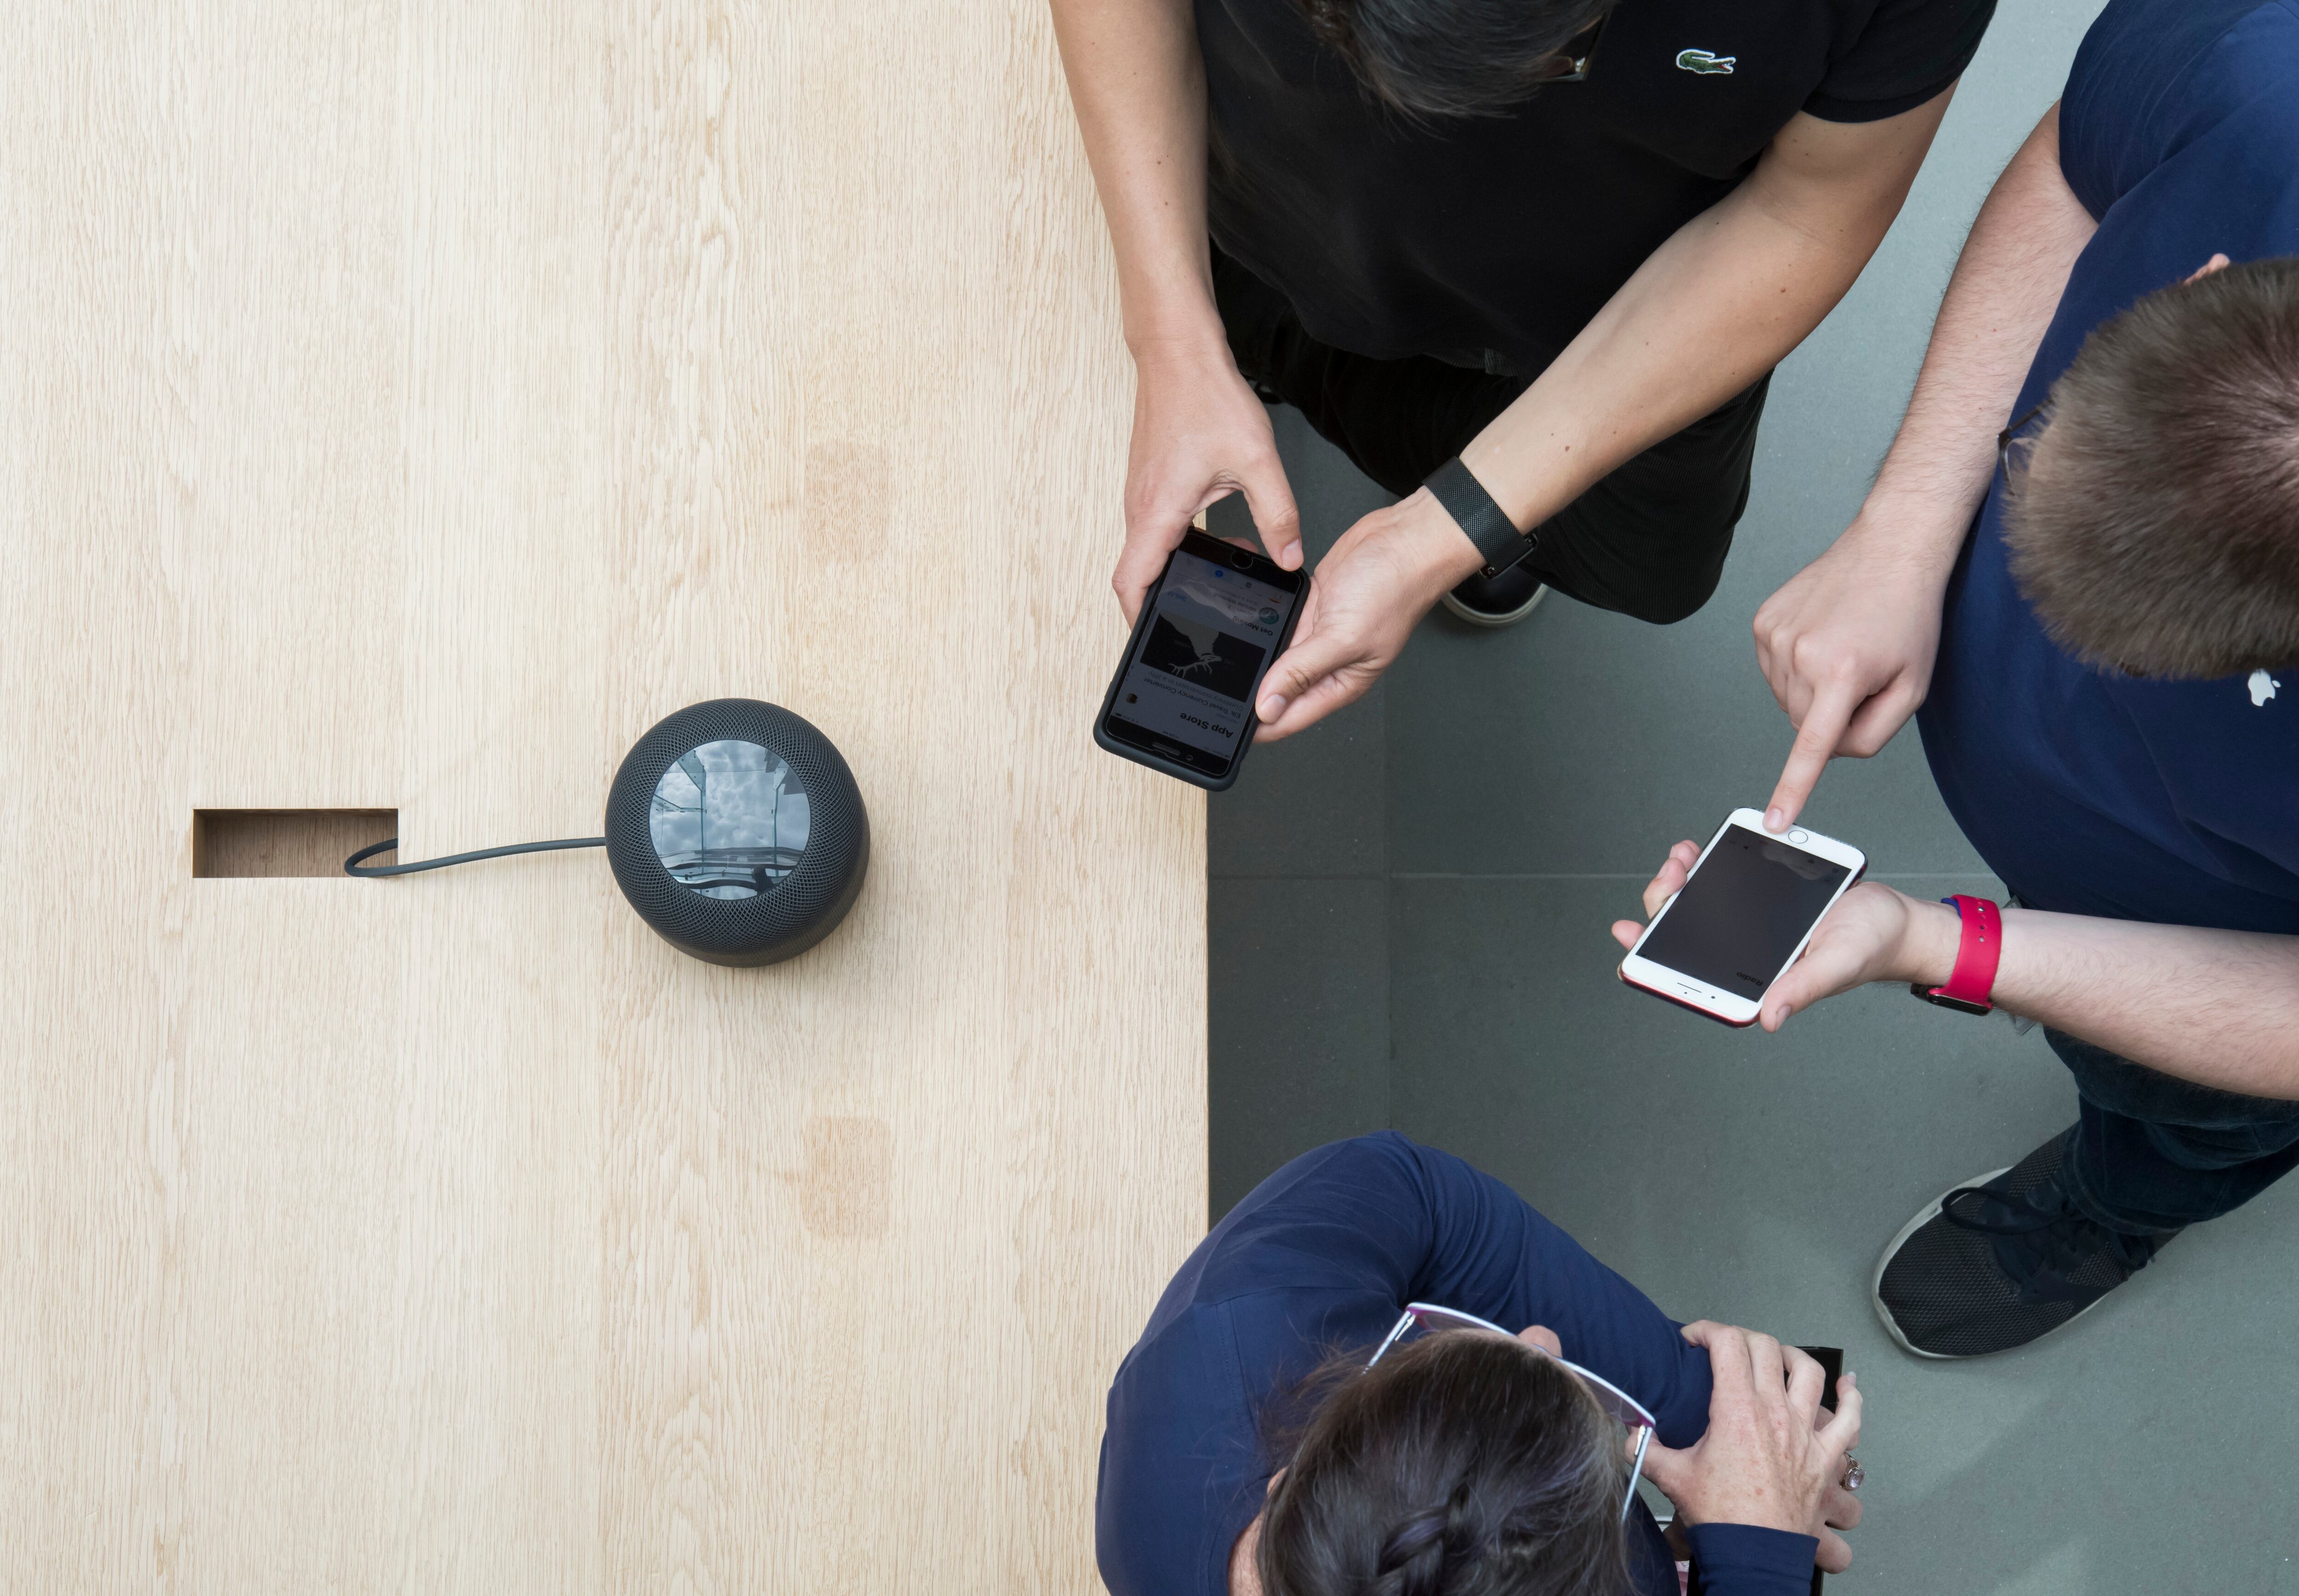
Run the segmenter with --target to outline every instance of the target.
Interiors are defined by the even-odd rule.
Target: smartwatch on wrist
[[[1985,900],[1960,894],[1940,901],[1957,909],[1961,928],[1957,956],[1949,979],[1945,985],[1929,988],[1919,983],[1911,985],[1911,993],[1927,1002],[1965,1013],[1983,1016],[1992,1011],[1992,986],[2000,961],[2002,925],[1998,906]]]
[[[1478,575],[1490,580],[1515,565],[1540,546],[1538,533],[1520,533],[1484,487],[1456,455],[1426,478],[1424,485],[1473,544],[1485,562]]]

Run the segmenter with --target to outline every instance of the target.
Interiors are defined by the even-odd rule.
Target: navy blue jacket
[[[1228,1557],[1282,1459],[1266,1456],[1256,1426],[1259,1409],[1339,1349],[1374,1350],[1409,1301],[1427,1301],[1470,1312],[1511,1329],[1539,1323],[1557,1332],[1566,1357],[1608,1378],[1655,1413],[1662,1442],[1681,1449],[1705,1434],[1711,1386],[1707,1353],[1681,1338],[1681,1326],[1495,1177],[1391,1132],[1333,1143],[1293,1160],[1255,1190],[1215,1228],[1173,1279],[1116,1376],[1108,1397],[1096,1510],[1098,1564],[1112,1596],[1226,1596]],[[1691,1532],[1707,1587],[1718,1596],[1804,1596],[1817,1545],[1813,1538],[1741,1525],[1706,1525]],[[1656,1527],[1639,1503],[1631,1527],[1632,1570],[1647,1596],[1674,1596],[1677,1579]]]

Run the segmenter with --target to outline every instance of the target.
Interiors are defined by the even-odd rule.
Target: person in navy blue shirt
[[[1706,1321],[1681,1326],[1494,1177],[1391,1132],[1333,1143],[1296,1159],[1257,1188],[1215,1227],[1173,1278],[1109,1389],[1096,1501],[1097,1564],[1112,1596],[1442,1596],[1469,1590],[1493,1596],[1676,1596],[1676,1559],[1639,1499],[1623,1520],[1626,1433],[1554,1359],[1571,1359],[1636,1399],[1656,1422],[1644,1471],[1675,1503],[1706,1590],[1717,1596],[1804,1596],[1815,1564],[1840,1570],[1851,1553],[1835,1532],[1860,1520],[1849,1451],[1858,1439],[1862,1398],[1847,1371],[1834,1415],[1818,1407],[1822,1378],[1813,1359],[1768,1337]],[[1410,1302],[1433,1303],[1523,1332],[1517,1337],[1451,1329],[1366,1364]]]
[[[2184,1227],[2235,1209],[2299,1164],[2299,4],[2282,0],[2112,0],[2087,35],[2062,95],[1996,183],[1964,246],[1900,434],[1854,526],[1758,612],[1759,660],[1799,732],[1766,821],[1792,821],[1831,754],[1873,754],[1916,710],[1935,779],[1962,827],[2013,895],[1996,937],[1993,1002],[2041,1023],[2079,1090],[2078,1122],[2008,1169],[1974,1176],[1918,1212],[1887,1248],[1874,1279],[1876,1309],[1903,1347],[1926,1357],[1968,1357],[2032,1342],[2099,1303]],[[1847,895],[1764,1003],[1767,1029],[1810,1002],[1871,979],[1947,984],[1967,933],[1960,912],[1866,884]],[[1684,879],[1686,843],[1647,891],[1647,912]],[[1971,904],[1971,935],[1985,938],[1987,910]]]

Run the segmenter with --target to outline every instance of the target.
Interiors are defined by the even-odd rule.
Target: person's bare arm
[[[1996,469],[1996,442],[2076,261],[2096,225],[2060,173],[2057,104],[2054,104],[2003,172],[1976,219],[1946,294],[1905,416],[1860,513],[1831,548],[1771,596],[1755,616],[1758,663],[1798,734],[1767,810],[1767,824],[1776,830],[1793,821],[1834,754],[1870,757],[1885,746],[1925,699],[1937,652],[1943,592],[1969,527]]]
[[[1052,12],[1068,83],[1114,246],[1126,342],[1137,365],[1137,395],[1125,499],[1126,540],[1112,580],[1129,622],[1195,514],[1233,490],[1243,492],[1273,558],[1289,569],[1300,566],[1298,517],[1265,411],[1236,369],[1214,303],[1208,239],[1206,85],[1189,0],[1052,0]]]
[[[2157,925],[2012,908],[2004,910],[1995,1003],[2165,1074],[2237,1093],[2299,1101],[2299,937]],[[1772,986],[1759,1018],[1768,1032],[1813,1003],[1872,980],[1944,986],[1953,972],[1961,935],[1958,914],[1950,905],[1912,898],[1879,882],[1850,890],[1822,921],[1802,958]],[[1678,844],[1644,895],[1647,917],[1683,885],[1699,845],[1689,840]],[[1621,920],[1612,929],[1623,946],[1633,944],[1639,923]]]
[[[1747,181],[1658,248],[1530,388],[1462,451],[1463,462],[1522,530],[1549,518],[1618,465],[1717,408],[1776,364],[1817,325],[1856,278],[1897,213],[1954,90],[1921,106],[1879,122],[1839,125],[1800,113],[1778,135]],[[1357,523],[1322,564],[1294,645],[1272,670],[1260,709],[1267,736],[1295,732],[1358,695],[1397,654],[1414,625],[1440,594],[1480,568],[1475,549],[1425,489]]]
[[[1125,336],[1130,346],[1220,337],[1208,262],[1206,198],[1207,120],[1205,79],[1189,0],[1051,0],[1053,19],[1071,95],[1116,254]]]
[[[2144,924],[2014,908],[2004,911],[2004,948],[1994,991],[2001,1006],[2163,1072],[2238,1093],[2299,1101],[2299,937]],[[1909,978],[1945,985],[1955,961],[1955,911],[1943,904],[1917,902],[1931,927],[1926,967]],[[1944,943],[1947,965],[1935,977]]]
[[[1750,177],[1722,201],[1678,231],[1649,258],[1525,394],[1463,451],[1463,461],[1522,530],[1548,519],[1616,466],[1710,412],[1774,366],[1805,337],[1852,286],[1896,216],[1952,96],[1952,88],[1924,105],[1879,121],[1846,125],[1799,113],[1777,137]]]

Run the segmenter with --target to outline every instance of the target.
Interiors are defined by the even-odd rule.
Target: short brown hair
[[[2211,678],[2299,661],[2299,257],[2248,262],[2150,295],[2096,329],[2051,390],[2048,423],[2013,480],[2006,530],[2013,574],[2054,643],[2088,662],[2153,677]]]

